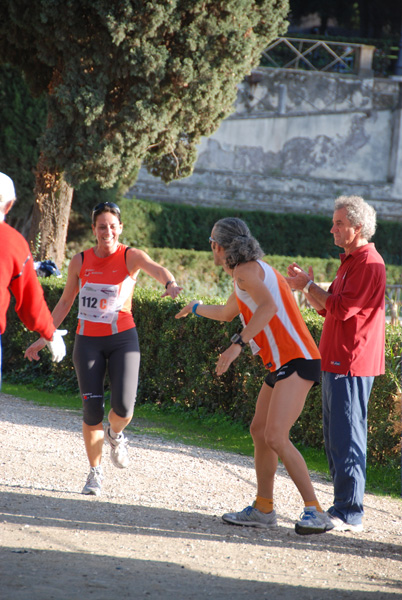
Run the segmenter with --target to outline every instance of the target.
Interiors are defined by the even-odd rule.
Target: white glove
[[[55,330],[52,341],[47,341],[46,343],[50,350],[52,357],[53,362],[59,362],[63,359],[66,354],[66,347],[62,336],[66,335],[69,332],[66,330]]]

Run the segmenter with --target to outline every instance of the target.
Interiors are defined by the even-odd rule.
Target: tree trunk
[[[41,155],[38,162],[36,173],[35,196],[32,218],[28,240],[34,259],[39,260],[49,259],[54,261],[60,269],[64,260],[66,240],[73,193],[73,188],[66,183],[62,173],[47,167],[43,155]]]

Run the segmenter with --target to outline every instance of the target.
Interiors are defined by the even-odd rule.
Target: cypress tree
[[[36,170],[35,201],[30,236],[31,244],[41,232],[41,256],[51,255],[59,264],[63,258],[73,187],[90,178],[107,188],[119,180],[132,183],[142,163],[166,182],[190,175],[196,156],[196,147],[202,136],[209,136],[230,113],[236,96],[236,86],[259,60],[262,51],[270,41],[286,30],[287,0],[3,0],[0,5],[0,61],[9,63],[21,69],[33,93],[46,93],[48,114],[46,127],[40,142],[41,153]]]

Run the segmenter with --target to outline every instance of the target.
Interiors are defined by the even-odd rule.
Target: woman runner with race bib
[[[170,271],[153,261],[145,252],[119,243],[119,237],[123,229],[119,207],[110,201],[96,205],[92,212],[92,229],[96,239],[96,245],[88,250],[75,255],[70,262],[66,284],[63,293],[52,314],[57,328],[69,312],[78,293],[79,295],[78,323],[73,354],[73,359],[83,403],[83,435],[90,466],[90,471],[82,494],[100,495],[103,477],[101,462],[104,439],[111,445],[111,460],[116,467],[123,468],[128,467],[127,440],[123,432],[132,419],[137,391],[140,354],[137,332],[132,313],[132,295],[140,268],[166,287],[162,297],[169,296],[174,300],[182,289],[176,283]],[[103,427],[104,409],[104,380],[108,368],[111,390],[111,408],[108,415],[109,422],[105,431]],[[45,340],[41,337],[27,349],[26,356],[30,359],[39,360],[39,352],[45,345]]]

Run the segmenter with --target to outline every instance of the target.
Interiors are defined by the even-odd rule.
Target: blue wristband
[[[202,318],[206,318],[204,317],[203,316],[196,313],[196,310],[200,303],[199,302],[195,304],[194,304],[192,308],[192,313],[197,317]]]

